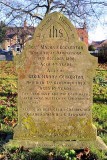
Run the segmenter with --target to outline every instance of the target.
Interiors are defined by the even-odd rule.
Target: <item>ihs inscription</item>
[[[51,38],[55,38],[59,37],[62,38],[63,37],[63,33],[62,29],[58,28],[57,29],[54,25],[50,28],[49,37]]]

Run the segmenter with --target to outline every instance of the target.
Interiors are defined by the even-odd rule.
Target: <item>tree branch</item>
[[[18,11],[22,12],[26,14],[30,14],[29,15],[34,18],[39,18],[37,19],[41,20],[43,19],[39,16],[31,13],[31,12],[33,9],[31,10],[25,10],[20,8],[16,8],[9,5],[3,2],[0,2],[2,4],[8,7],[14,11]],[[47,7],[44,5],[40,6],[39,5],[35,7],[34,8],[34,9],[37,8],[38,6],[41,7]]]

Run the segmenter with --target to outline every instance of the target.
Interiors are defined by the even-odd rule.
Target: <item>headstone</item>
[[[14,139],[12,143],[22,145],[29,147],[37,146],[44,147],[64,146],[68,147],[79,148],[89,144],[89,142],[96,142],[97,136],[96,129],[92,123],[92,109],[91,109],[93,102],[93,78],[97,64],[96,58],[90,55],[87,48],[83,42],[79,41],[76,30],[66,17],[59,13],[55,12],[45,17],[44,19],[37,28],[32,42],[27,45],[23,53],[19,57],[17,61],[18,83],[18,124],[14,132]]]

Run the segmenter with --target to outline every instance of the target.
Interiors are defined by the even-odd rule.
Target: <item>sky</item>
[[[89,43],[91,43],[93,41],[99,41],[107,39],[107,12],[105,12],[106,14],[102,16],[104,17],[101,17],[99,22],[98,23],[95,28],[91,29],[88,31],[89,39]]]
[[[89,43],[91,43],[93,41],[100,41],[106,39],[107,39],[107,26],[103,26],[100,24],[98,24],[96,28],[92,30],[88,31],[89,39]]]

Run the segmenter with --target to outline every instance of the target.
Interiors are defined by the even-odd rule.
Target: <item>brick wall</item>
[[[87,28],[77,28],[77,32],[80,39],[81,40],[84,42],[85,42],[85,43],[88,48],[88,33],[86,29]]]

